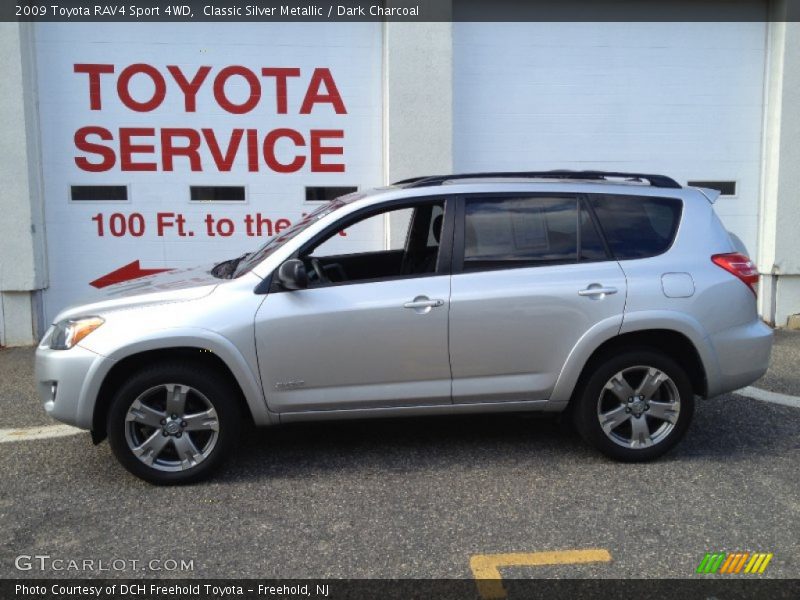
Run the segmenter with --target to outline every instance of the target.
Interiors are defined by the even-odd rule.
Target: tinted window
[[[470,270],[498,266],[512,266],[561,262],[577,262],[577,243],[578,211],[577,200],[573,198],[552,198],[537,197],[531,198],[488,199],[478,198],[468,200],[466,204],[464,270]]]
[[[597,215],[611,251],[617,259],[633,259],[653,256],[663,253],[670,247],[675,236],[680,219],[682,205],[680,201],[675,199],[634,196],[598,195],[591,197],[590,201]]]

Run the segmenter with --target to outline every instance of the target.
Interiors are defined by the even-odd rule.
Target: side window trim
[[[589,194],[579,194],[579,203],[580,209],[578,217],[580,226],[580,211],[585,211],[589,215],[595,229],[602,243],[606,256],[606,260],[616,260],[610,248],[604,231],[591,203]],[[578,248],[580,257],[582,253],[581,238],[581,229],[579,225],[579,241]]]

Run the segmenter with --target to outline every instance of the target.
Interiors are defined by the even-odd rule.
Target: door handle
[[[403,306],[408,309],[422,309],[429,308],[440,307],[444,304],[444,300],[438,299],[429,299],[426,297],[418,297],[413,300],[414,301],[406,302]]]
[[[586,288],[578,291],[578,295],[591,297],[598,296],[611,295],[617,293],[617,288],[611,287],[603,287],[598,284],[592,284]]]

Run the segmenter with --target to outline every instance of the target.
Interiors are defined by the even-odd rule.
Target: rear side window
[[[590,199],[612,253],[618,260],[652,257],[663,253],[670,247],[675,237],[680,220],[682,207],[681,201],[671,198],[619,195],[591,195]]]
[[[481,198],[468,198],[466,204],[464,230],[464,271],[496,268],[506,268],[576,262],[580,260],[606,260],[604,247],[590,217],[580,205],[578,199],[574,197]]]

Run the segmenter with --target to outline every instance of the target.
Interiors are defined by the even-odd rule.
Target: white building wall
[[[766,24],[762,22],[716,23],[551,23],[525,22],[517,23],[454,23],[454,136],[454,163],[457,171],[540,170],[564,168],[664,173],[684,184],[693,180],[736,181],[736,196],[720,198],[715,207],[727,228],[739,236],[752,255],[757,253],[758,205],[760,178]]]
[[[761,315],[776,326],[784,326],[791,315],[800,313],[800,167],[800,112],[797,107],[800,96],[800,22],[775,22],[770,24],[763,165],[763,175],[761,203],[760,246],[758,265],[762,275],[759,299]],[[776,7],[778,11],[786,9],[784,5]]]
[[[453,50],[451,23],[415,23],[388,22],[384,26],[384,163],[385,182],[389,183],[417,176],[452,173],[453,169]],[[398,240],[391,237],[405,235],[404,223],[389,222],[387,241],[390,247],[395,247]],[[402,215],[396,215],[395,219],[403,219]]]
[[[14,345],[29,344],[36,340],[41,331],[39,290],[47,286],[47,273],[44,258],[44,241],[41,166],[40,156],[35,63],[33,56],[32,27],[28,24],[0,23],[0,72],[3,76],[3,84],[0,88],[0,121],[3,125],[3,133],[0,137],[0,237],[0,345]]]

